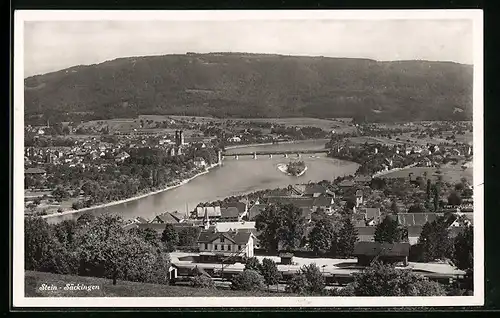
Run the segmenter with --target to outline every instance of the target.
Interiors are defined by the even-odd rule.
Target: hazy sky
[[[468,20],[423,20],[383,20],[371,21],[352,20],[253,21],[103,21],[69,22],[61,21],[25,22],[24,37],[24,75],[28,76],[55,71],[76,65],[85,65],[99,63],[120,57],[154,55],[193,52],[235,52],[274,53],[292,55],[319,55],[333,57],[369,58],[377,60],[402,60],[417,59],[441,61],[450,61],[469,64],[473,63],[472,21]]]

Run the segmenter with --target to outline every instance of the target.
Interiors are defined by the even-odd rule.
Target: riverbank
[[[186,179],[175,185],[143,194],[138,195],[128,198],[116,201],[109,202],[94,206],[88,207],[82,209],[65,211],[63,212],[59,212],[41,216],[44,219],[60,216],[72,214],[79,213],[96,209],[109,207],[120,204],[125,203],[136,200],[156,194],[174,189],[186,184],[191,181],[198,177],[208,173],[214,168],[220,166],[219,164],[214,164],[206,168],[206,170],[199,173],[191,177]]]

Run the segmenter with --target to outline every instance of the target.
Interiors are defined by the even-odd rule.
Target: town
[[[346,295],[363,295],[363,287],[358,285],[359,275],[369,269],[390,264],[392,269],[408,269],[417,278],[438,284],[425,287],[417,295],[463,295],[472,293],[472,231],[474,210],[472,176],[472,123],[461,121],[406,122],[390,124],[358,122],[351,119],[311,120],[308,124],[275,123],[271,120],[231,119],[179,116],[141,116],[134,119],[27,125],[25,129],[25,214],[31,225],[54,231],[59,251],[70,247],[80,226],[100,234],[99,226],[107,222],[119,227],[116,233],[132,233],[159,248],[158,257],[168,255],[165,283],[203,288],[251,289],[264,284],[271,293]],[[296,144],[292,150],[275,150],[285,158],[290,153],[309,160],[319,157],[313,154],[327,153],[325,159],[333,158],[358,163],[358,169],[352,174],[303,183],[300,179],[280,188],[264,189],[199,203],[188,210],[166,210],[151,217],[137,216],[124,219],[119,216],[80,214],[72,220],[50,225],[46,223],[54,216],[75,213],[83,209],[181,186],[189,180],[236,159],[251,146]],[[90,259],[86,270],[50,266],[48,271],[101,277],[149,282],[158,281],[142,278],[152,274],[118,271],[117,257],[110,264],[113,275],[102,273]],[[324,140],[323,147],[316,149],[300,149],[300,141]],[[33,270],[40,269],[41,259],[31,264]],[[67,249],[60,257],[76,257]],[[256,151],[247,154],[257,159]]]

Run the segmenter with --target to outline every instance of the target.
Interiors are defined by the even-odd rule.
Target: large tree
[[[318,254],[320,253],[324,253],[330,250],[335,236],[335,228],[333,223],[331,219],[327,217],[323,217],[315,221],[314,226],[309,235],[308,240],[310,248]]]
[[[271,285],[277,285],[282,276],[278,269],[276,264],[273,260],[268,258],[264,258],[262,262],[261,269],[261,273],[268,288],[268,290]]]
[[[449,236],[449,223],[445,217],[441,217],[431,222],[427,222],[423,227],[417,245],[417,249],[420,253],[416,256],[418,260],[426,262],[444,258],[450,258],[453,253],[453,243]]]
[[[377,225],[375,231],[374,236],[374,240],[377,242],[396,243],[402,241],[402,231],[399,227],[398,221],[392,219],[388,217],[385,217],[382,222]]]
[[[409,270],[397,269],[389,265],[384,265],[376,262],[361,272],[354,274],[354,281],[348,289],[352,290],[354,296],[445,296],[445,289],[438,283],[429,281],[422,276],[414,273]]]
[[[463,232],[459,233],[455,239],[454,246],[454,258],[456,266],[461,269],[466,270],[473,268],[473,226],[467,226]]]
[[[167,223],[163,232],[162,233],[161,240],[164,244],[168,252],[172,252],[179,243],[179,236],[173,225],[169,223]]]
[[[24,243],[25,269],[38,271],[43,269],[44,265],[50,258],[50,251],[54,249],[56,245],[55,237],[49,224],[44,219],[40,218],[27,217],[24,221]]]
[[[349,217],[345,217],[342,222],[342,226],[339,231],[338,235],[337,248],[337,252],[340,256],[347,257],[351,256],[354,251],[355,244],[358,240],[358,235],[357,231],[354,226]]]
[[[287,287],[287,291],[293,293],[305,295],[314,295],[320,294],[323,292],[325,285],[325,279],[320,269],[316,264],[312,263],[312,264],[302,266],[296,274],[292,278]]]
[[[277,252],[281,247],[285,249],[291,249],[299,247],[305,232],[305,219],[302,215],[301,209],[292,204],[278,204],[274,205],[268,205],[256,218],[256,229],[260,232],[259,239],[260,242],[267,250]]]

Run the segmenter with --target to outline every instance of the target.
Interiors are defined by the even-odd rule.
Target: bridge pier
[[[288,154],[285,153],[284,156],[284,158],[288,158]]]
[[[235,154],[234,159],[238,160],[240,158],[238,157],[240,156],[236,155]]]
[[[253,154],[253,159],[257,159],[257,155],[255,151]]]
[[[269,158],[272,159],[273,155],[271,154],[269,154]]]
[[[301,154],[299,153],[296,154],[297,158],[301,158]]]

